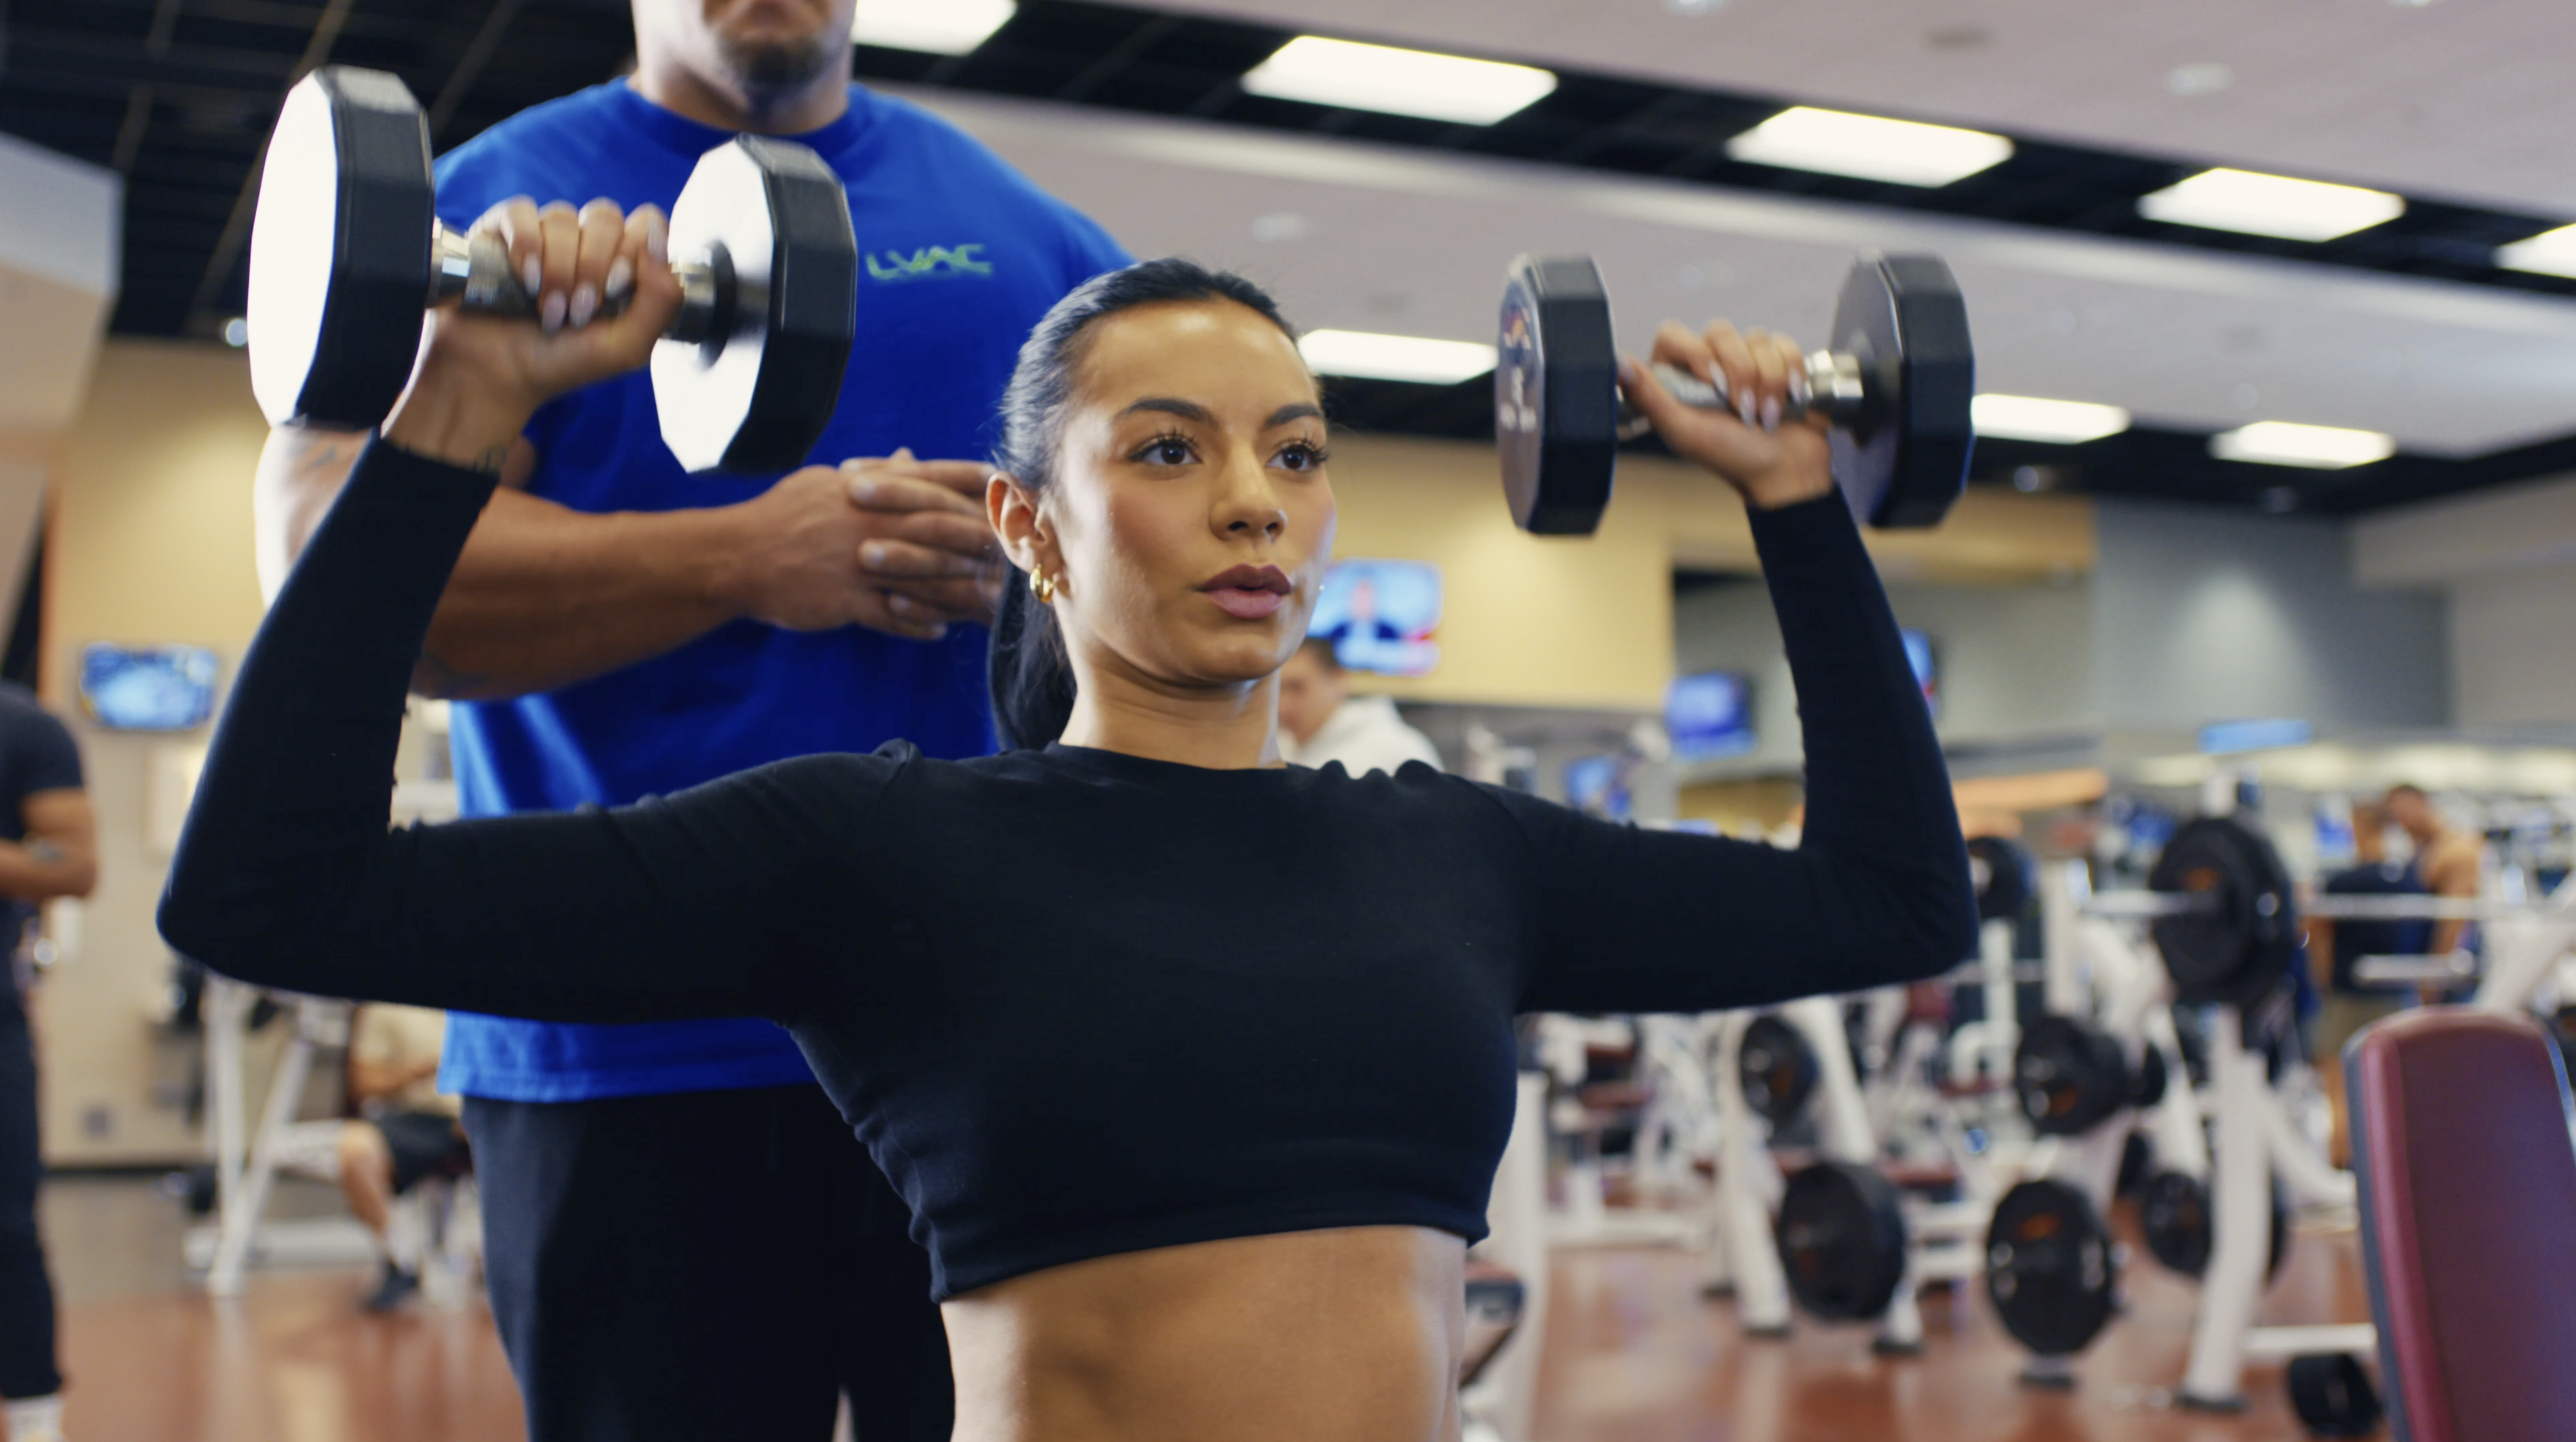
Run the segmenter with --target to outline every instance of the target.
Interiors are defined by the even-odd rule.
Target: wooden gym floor
[[[2301,1437],[2272,1364],[2248,1370],[2249,1409],[2230,1418],[2180,1412],[2169,1403],[2189,1342],[2193,1288],[2161,1272],[2133,1244],[2126,1312],[2080,1364],[2080,1385],[2071,1392],[2034,1391],[2015,1381],[2022,1360],[1974,1291],[1926,1298],[1928,1348],[1918,1359],[1882,1360],[1870,1354],[1866,1332],[1804,1325],[1785,1342],[1743,1339],[1726,1304],[1697,1296],[1692,1262],[1671,1251],[1602,1250],[1559,1253],[1535,1442],[2279,1442]],[[142,1180],[74,1177],[49,1183],[44,1216],[64,1297],[71,1435],[79,1442],[501,1442],[522,1436],[515,1390],[482,1307],[372,1319],[356,1309],[372,1278],[356,1270],[257,1274],[244,1298],[212,1301],[180,1271],[178,1206]],[[2262,1316],[2269,1321],[2354,1321],[2367,1317],[2352,1232],[2302,1234]],[[326,1207],[328,1197],[306,1194],[302,1206]]]

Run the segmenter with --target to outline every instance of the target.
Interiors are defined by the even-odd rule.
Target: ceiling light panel
[[[1497,358],[1497,348],[1489,344],[1326,329],[1307,333],[1298,345],[1309,366],[1319,374],[1437,384],[1454,384],[1493,371]]]
[[[1016,13],[1015,0],[859,0],[853,19],[853,42],[886,48],[951,55],[970,53]]]
[[[1998,164],[2014,154],[2011,140],[1983,132],[1796,106],[1727,141],[1728,156],[1742,162],[1813,171],[1925,187],[1943,186]]]
[[[2395,194],[2362,188],[2221,168],[2202,172],[2138,200],[2138,211],[2147,218],[2164,222],[2305,241],[2324,241],[2384,223],[2404,213],[2405,201]]]
[[[2321,469],[2339,469],[2375,463],[2395,453],[2394,437],[2378,432],[2270,421],[2255,423],[2213,436],[2209,444],[2211,454],[2218,459]]]
[[[2120,406],[2001,394],[1978,394],[1971,403],[1975,434],[1994,438],[2076,445],[2125,431],[2131,424],[2131,414]]]
[[[1289,42],[1241,78],[1244,90],[1252,94],[1340,108],[1361,109],[1465,124],[1492,125],[1556,90],[1557,75],[1539,68],[1305,35]]]
[[[2576,225],[2568,225],[2498,248],[2494,263],[2503,268],[2548,275],[2576,278]]]

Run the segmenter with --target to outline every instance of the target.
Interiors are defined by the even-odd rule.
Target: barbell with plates
[[[290,90],[267,150],[252,234],[248,326],[254,391],[271,424],[371,429],[390,413],[413,369],[428,309],[453,300],[467,310],[523,317],[537,313],[497,236],[458,234],[437,221],[427,125],[417,101],[395,75],[332,65],[314,71]],[[702,156],[669,215],[669,250],[685,299],[652,357],[652,380],[664,441],[688,470],[778,471],[801,464],[831,419],[854,335],[858,253],[840,178],[804,145],[744,135]]]
[[[1802,1031],[1779,1016],[1767,1014],[1751,1020],[1738,1046],[1738,1078],[1747,1105],[1758,1115],[1775,1126],[1786,1124],[1804,1112],[1819,1080],[1820,1062]]]
[[[2009,1335],[2039,1357],[2064,1357],[2082,1351],[2107,1324],[2115,1305],[2117,1262],[2111,1239],[2095,1207],[2083,1192],[2060,1181],[2043,1178],[2020,1181],[1998,1201],[1987,1234],[1987,1291]]]
[[[1897,1187],[1871,1167],[1844,1161],[1823,1161],[1803,1168],[1786,1178],[1775,1227],[1775,1240],[1789,1290],[1801,1309],[1826,1321],[1856,1321],[1877,1317],[1888,1309],[1907,1269],[1908,1239]]]
[[[1854,264],[1843,285],[1826,345],[1791,372],[1785,419],[1820,413],[1829,420],[1833,473],[1856,517],[1878,527],[1929,527],[1942,520],[1963,489],[1972,447],[1973,354],[1962,297],[1947,264],[1932,255],[1865,255]],[[1642,423],[1621,394],[1606,288],[1590,256],[1521,256],[1510,268],[1501,309],[1495,382],[1497,439],[1505,491],[1517,524],[1537,534],[1591,534],[1610,499],[1617,446]],[[1704,411],[1730,408],[1725,387],[1659,364],[1656,377],[1677,400]]]

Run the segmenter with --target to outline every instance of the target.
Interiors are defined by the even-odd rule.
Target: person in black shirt
[[[441,312],[409,390],[285,585],[242,669],[188,821],[160,914],[164,935],[214,968],[271,986],[577,1022],[759,1014],[782,1022],[914,1215],[952,1346],[960,1438],[1033,1439],[1455,1437],[1463,1271],[1514,1107],[1513,1014],[1533,1010],[1703,1011],[1927,977],[1971,953],[1976,919],[1949,782],[1892,616],[1829,469],[1823,429],[1688,411],[1632,364],[1625,383],[1671,444],[1745,495],[1798,689],[1808,764],[1808,821],[1798,850],[1615,825],[1419,766],[1362,778],[1277,764],[1274,673],[1302,636],[1334,534],[1326,434],[1314,381],[1270,298],[1243,280],[1167,259],[1108,274],[1069,294],[1032,333],[1006,398],[988,512],[1012,565],[991,658],[1004,755],[937,762],[905,746],[777,763],[636,806],[387,830],[387,782],[408,677],[439,592],[513,435],[545,396],[642,361],[677,300],[661,258],[563,237],[597,273],[630,256],[636,297],[624,315],[562,331]],[[1796,345],[1723,327],[1658,334],[1655,358],[1727,379],[1753,416],[1776,419]]]
[[[33,1014],[36,985],[34,934],[40,903],[62,896],[87,896],[96,881],[94,822],[84,787],[80,755],[68,730],[23,686],[0,681],[0,923],[10,955],[10,982],[0,988],[0,1410],[10,1442],[60,1442],[62,1384],[55,1351],[55,1304],[35,1213],[42,1170]]]

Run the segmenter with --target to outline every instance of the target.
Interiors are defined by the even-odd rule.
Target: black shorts
[[[382,1134],[392,1161],[392,1185],[396,1195],[407,1191],[421,1180],[432,1175],[461,1176],[470,1168],[471,1155],[468,1143],[455,1117],[442,1113],[422,1111],[390,1111],[367,1119]]]

